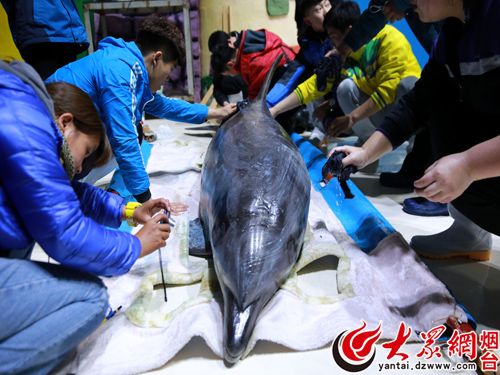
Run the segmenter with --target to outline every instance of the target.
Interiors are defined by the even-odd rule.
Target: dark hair
[[[184,39],[180,30],[172,23],[165,18],[153,15],[146,18],[141,24],[137,34],[136,43],[139,47],[143,56],[151,52],[162,50],[163,54],[163,61],[166,62],[177,61],[180,66],[184,63],[185,53]]]
[[[71,113],[73,116],[73,122],[77,130],[85,134],[99,139],[99,143],[98,147],[92,156],[93,162],[93,166],[101,166],[107,163],[111,156],[111,149],[106,134],[105,129],[100,119],[96,109],[92,101],[88,95],[76,86],[65,82],[54,82],[46,85],[46,88],[53,101],[55,114],[57,117],[65,113]]]
[[[219,30],[217,30],[212,33],[209,38],[208,43],[208,47],[210,52],[213,53],[216,46],[223,44],[227,44],[230,36],[229,34],[223,31]]]
[[[300,45],[302,37],[306,37],[308,39],[314,39],[318,38],[323,39],[327,35],[324,33],[319,33],[312,30],[308,25],[304,23],[304,19],[308,11],[313,7],[319,4],[323,0],[296,0],[295,20],[297,27],[297,36]],[[333,9],[344,0],[330,0],[330,3]]]
[[[300,11],[300,14],[302,18],[306,17],[307,12],[313,7],[321,3],[324,0],[302,0],[299,7]]]
[[[344,33],[350,26],[354,24],[359,20],[360,16],[360,10],[359,6],[356,2],[352,1],[344,1],[339,4],[331,9],[325,16],[323,24],[325,30],[328,28],[334,28]]]
[[[474,7],[474,6],[478,6],[480,2],[476,0],[463,0],[463,6],[465,10],[467,10]]]
[[[228,69],[227,64],[234,57],[236,53],[236,49],[232,48],[226,44],[222,44],[215,47],[211,56],[211,68],[214,75],[220,74],[224,72]]]

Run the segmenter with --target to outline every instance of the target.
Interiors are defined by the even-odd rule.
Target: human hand
[[[341,146],[333,149],[329,155],[329,157],[336,151],[343,152],[347,155],[342,161],[343,166],[346,167],[350,165],[356,166],[359,170],[366,166],[369,160],[368,155],[366,150],[360,147],[350,146]]]
[[[166,214],[159,214],[146,221],[144,225],[135,235],[141,242],[141,251],[139,257],[142,257],[148,255],[154,251],[166,245],[166,241],[169,237],[170,233],[170,227],[168,223],[168,218]]]
[[[187,210],[188,206],[181,202],[170,202],[169,200],[162,198],[152,199],[144,203],[142,206],[138,207],[134,210],[133,219],[137,224],[143,224],[149,220],[157,213],[164,209],[168,211],[174,215],[179,215]]]
[[[444,203],[449,203],[461,195],[474,180],[473,178],[464,153],[458,153],[443,157],[427,168],[422,178],[414,182],[415,190],[418,195],[435,202]]]
[[[235,103],[229,103],[221,107],[213,109],[209,109],[208,118],[208,119],[212,119],[216,120],[221,121],[235,112],[237,107]]]
[[[354,125],[353,117],[349,115],[342,116],[336,117],[332,120],[324,124],[326,133],[330,136],[336,137],[344,133]]]

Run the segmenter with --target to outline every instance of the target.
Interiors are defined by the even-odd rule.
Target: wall
[[[208,50],[208,39],[211,33],[216,30],[223,30],[227,31],[247,29],[255,29],[266,28],[280,36],[288,45],[296,45],[296,25],[294,20],[295,6],[295,0],[289,0],[289,11],[287,16],[273,17],[268,16],[266,8],[266,0],[200,0],[201,36],[202,76],[209,74],[209,70],[210,54]],[[229,14],[229,22],[227,22],[227,14]]]

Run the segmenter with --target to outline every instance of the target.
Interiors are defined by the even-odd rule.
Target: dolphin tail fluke
[[[227,367],[231,367],[239,361],[245,352],[251,335],[254,329],[259,311],[258,312],[257,303],[250,304],[245,310],[241,311],[238,306],[234,297],[230,291],[225,291],[224,296],[224,362]]]
[[[274,62],[271,68],[267,74],[266,78],[262,86],[256,99],[256,101],[258,101],[262,102],[262,106],[266,108],[267,110],[266,98],[267,92],[268,92],[271,81],[276,69],[277,69],[279,63],[282,59],[284,55],[285,54],[281,53]]]

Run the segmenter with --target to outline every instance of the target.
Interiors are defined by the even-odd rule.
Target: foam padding
[[[326,187],[322,188],[319,183],[322,179],[322,168],[327,159],[323,153],[300,135],[293,133],[290,138],[297,146],[306,163],[313,187],[320,192],[327,203],[342,224],[348,234],[363,251],[368,253],[375,248],[380,241],[390,234],[396,232],[392,226],[372,204],[351,180],[347,182],[351,190],[354,195],[354,199],[345,199],[343,192],[337,179],[332,179]]]

